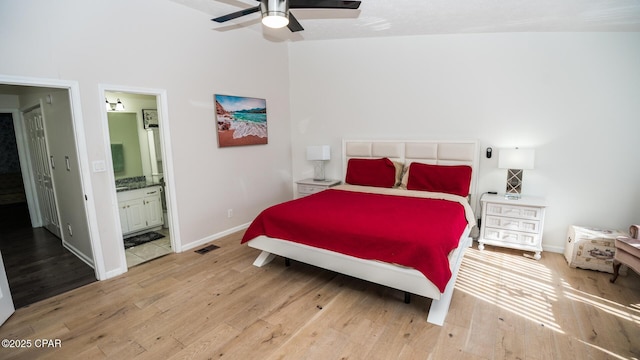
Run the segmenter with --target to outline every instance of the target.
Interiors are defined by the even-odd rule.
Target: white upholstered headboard
[[[479,153],[477,140],[454,140],[450,141],[422,140],[343,140],[342,144],[343,180],[346,175],[347,163],[350,158],[381,158],[386,157],[392,160],[402,162],[407,166],[413,162],[442,165],[468,165],[472,167],[472,179],[470,188],[471,202],[472,206],[476,203],[478,180]]]

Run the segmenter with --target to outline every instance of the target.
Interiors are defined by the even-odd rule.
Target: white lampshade
[[[330,146],[328,145],[322,145],[318,146],[308,146],[306,150],[306,154],[307,160],[330,160]]]
[[[500,149],[499,153],[498,162],[498,167],[508,169],[534,169],[535,152],[534,149],[528,149],[513,148],[509,149]]]

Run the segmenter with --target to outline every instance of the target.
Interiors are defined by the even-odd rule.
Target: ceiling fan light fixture
[[[272,28],[281,28],[286,26],[289,24],[288,13],[288,2],[285,0],[262,0],[260,6],[262,17],[262,23],[266,26]]]
[[[268,27],[273,28],[280,28],[284,27],[288,25],[289,21],[287,17],[282,15],[266,15],[268,16],[263,16],[262,21],[263,24]]]

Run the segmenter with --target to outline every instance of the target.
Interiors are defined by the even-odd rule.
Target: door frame
[[[167,212],[172,251],[178,253],[182,251],[182,247],[179,235],[180,234],[177,207],[177,202],[175,194],[175,184],[170,136],[168,116],[167,93],[165,89],[159,89],[132,87],[118,85],[104,84],[99,84],[98,99],[100,104],[103,104],[106,97],[106,92],[117,92],[155,96],[158,110],[159,131],[162,147],[163,174],[166,185],[164,194],[167,205]],[[115,233],[122,238],[122,231],[118,209],[117,193],[115,187],[115,175],[112,167],[107,165],[107,171],[108,181],[114,184],[111,191],[111,196],[113,216],[116,221],[116,226]],[[112,160],[109,131],[108,116],[106,108],[101,106],[102,130],[104,137],[103,144],[107,164],[112,164]],[[121,271],[127,272],[125,247],[123,245],[119,251],[122,266]]]
[[[104,258],[100,241],[95,201],[93,196],[94,192],[92,187],[87,145],[85,137],[84,122],[82,115],[80,90],[78,81],[37,78],[4,75],[0,74],[0,84],[24,86],[44,87],[66,89],[69,93],[74,139],[79,162],[79,172],[83,195],[85,198],[84,207],[89,231],[90,243],[92,250],[94,269],[97,280],[103,280],[107,279],[107,275],[104,265]]]
[[[4,265],[1,252],[0,254],[0,327],[15,311],[15,307],[10,290],[8,280],[6,274],[6,269]]]

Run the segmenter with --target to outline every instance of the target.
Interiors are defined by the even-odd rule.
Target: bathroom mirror
[[[139,137],[138,133],[137,118],[136,113],[116,112],[108,112],[109,133],[110,137],[115,179],[134,177],[143,175],[143,170]]]

